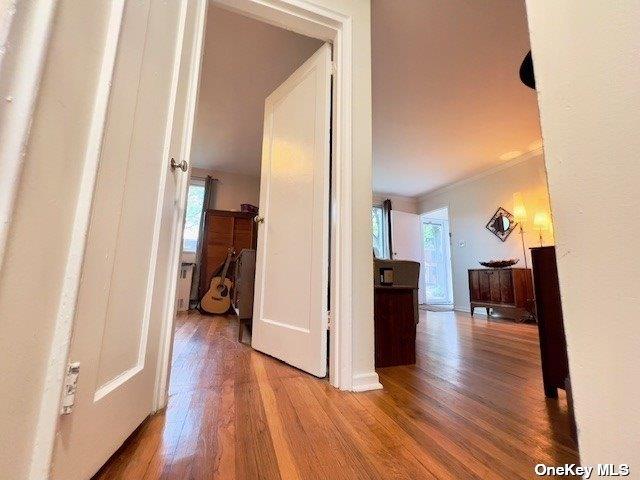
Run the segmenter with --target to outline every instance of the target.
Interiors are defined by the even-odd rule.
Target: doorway
[[[422,245],[424,252],[424,286],[427,306],[453,307],[453,296],[449,220],[448,208],[444,207],[421,215],[422,237]]]

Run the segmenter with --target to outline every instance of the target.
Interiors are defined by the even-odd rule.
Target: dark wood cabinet
[[[200,269],[199,288],[199,298],[203,296],[209,288],[211,279],[215,273],[222,267],[227,257],[228,248],[232,248],[238,255],[243,249],[255,249],[257,242],[257,228],[254,220],[255,214],[251,213],[216,210],[207,210],[205,214],[203,239]],[[228,272],[234,272],[231,268]]]
[[[555,247],[539,247],[531,249],[534,284],[535,288],[537,317],[538,323],[544,389],[546,397],[557,398],[557,388],[565,389],[569,374],[567,351],[564,328],[559,283],[557,271]]]
[[[487,309],[488,315],[491,308],[501,308],[512,309],[521,316],[526,313],[533,314],[534,308],[534,300],[531,270],[522,268],[488,269],[472,269],[468,270],[469,283],[470,307],[472,316],[476,307],[483,307]]]
[[[416,322],[414,304],[414,289],[409,287],[376,286],[374,292],[375,367],[381,367],[416,364]]]
[[[375,367],[381,367],[416,364],[416,327],[419,320],[418,301],[418,289],[420,266],[418,262],[399,260],[387,260],[375,259],[373,271],[374,295],[374,327]]]

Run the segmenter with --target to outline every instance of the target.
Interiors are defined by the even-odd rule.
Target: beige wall
[[[500,170],[488,173],[437,191],[422,197],[419,210],[423,213],[443,207],[449,208],[454,306],[457,310],[469,311],[468,269],[480,267],[478,260],[520,258],[519,267],[525,267],[521,239],[518,228],[512,232],[504,243],[484,227],[499,206],[513,212],[513,193],[521,191],[529,219],[524,223],[526,254],[530,266],[529,247],[538,245],[538,232],[534,230],[532,223],[533,216],[536,211],[549,212],[549,205],[544,161],[542,155],[538,155]],[[543,240],[545,245],[553,244],[553,232],[543,232]]]
[[[417,198],[386,194],[384,193],[374,193],[372,199],[372,205],[380,205],[384,200],[389,199],[392,203],[392,209],[415,214],[419,213],[419,203]]]
[[[640,108],[639,61],[640,3],[636,0],[621,0],[614,3],[592,0],[581,2],[565,0],[527,0],[528,14],[539,99],[549,185],[555,222],[559,273],[581,459],[584,464],[603,462],[632,464],[631,479],[640,477],[640,304],[637,293],[640,282],[640,256],[638,252],[640,197],[638,186],[640,179]]]
[[[203,179],[208,175],[219,180],[216,184],[214,205],[216,209],[225,210],[239,211],[241,203],[247,203],[258,206],[259,201],[260,181],[260,177],[251,175],[246,175],[208,170],[197,168],[193,168],[191,174],[192,178],[198,178]]]

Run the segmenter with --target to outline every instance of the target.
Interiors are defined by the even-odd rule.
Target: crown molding
[[[403,200],[413,202],[415,202],[419,200],[419,196],[409,196],[383,192],[372,192],[372,197],[388,198],[392,200],[395,199]]]
[[[419,203],[431,197],[461,186],[467,184],[472,183],[486,177],[515,166],[543,155],[543,149],[541,146],[540,148],[527,152],[513,159],[473,175],[437,188],[417,196],[415,198]]]

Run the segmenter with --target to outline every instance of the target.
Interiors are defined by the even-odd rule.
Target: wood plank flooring
[[[415,366],[378,369],[385,390],[356,394],[335,390],[324,380],[314,378],[237,342],[237,321],[232,317],[207,317],[194,313],[180,315],[177,320],[169,401],[166,411],[148,418],[94,478],[99,479],[384,479],[497,479],[536,478],[533,469],[535,463],[559,464],[579,462],[575,446],[571,440],[564,396],[557,400],[544,399],[536,327],[447,312],[421,312],[417,344],[419,357]]]

